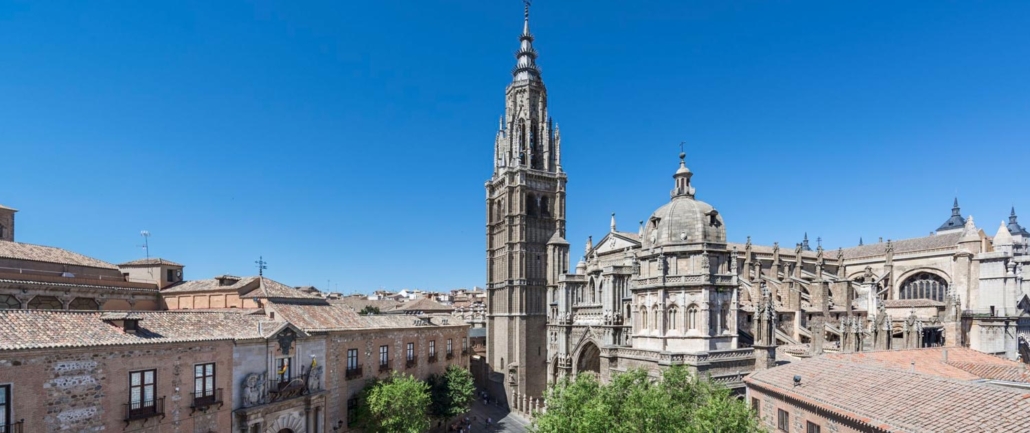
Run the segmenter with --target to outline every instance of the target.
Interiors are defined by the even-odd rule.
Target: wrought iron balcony
[[[411,358],[413,359],[408,359],[405,364],[406,368],[412,368],[416,366],[417,366],[417,358]]]
[[[147,419],[158,417],[165,418],[164,408],[165,396],[150,400],[142,400],[124,404],[125,415],[124,420],[127,426],[130,422],[138,420],[143,420],[145,425]]]
[[[433,364],[431,363],[436,363],[438,359],[437,355],[435,353],[428,356],[428,363]]]
[[[388,372],[392,370],[390,366],[390,361],[388,360],[384,363],[381,362],[379,368],[379,372]]]
[[[191,415],[196,411],[206,411],[209,407],[217,405],[220,410],[223,404],[222,396],[223,392],[222,388],[218,388],[216,389],[200,393],[194,392],[191,393],[192,402],[190,407],[191,409]]]
[[[453,352],[447,352],[446,356],[445,357],[446,360],[450,360],[454,358],[454,356]]]
[[[357,378],[363,377],[363,370],[361,366],[357,366],[352,368],[348,368],[346,371],[346,380],[351,380]]]
[[[24,420],[20,420],[16,422],[9,424],[0,424],[0,433],[23,433]]]
[[[309,390],[307,384],[307,374],[302,374],[286,378],[275,378],[270,380],[268,391],[269,395],[270,402],[280,401],[309,394]]]
[[[463,348],[465,349],[462,349],[461,354],[463,356],[465,356],[469,354],[469,350],[467,348]]]

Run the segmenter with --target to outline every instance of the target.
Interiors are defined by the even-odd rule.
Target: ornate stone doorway
[[[600,374],[600,351],[596,344],[592,342],[586,342],[580,351],[577,363],[577,368],[576,373],[579,374],[586,372],[592,372],[596,374]]]

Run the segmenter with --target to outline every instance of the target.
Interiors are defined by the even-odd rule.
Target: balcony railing
[[[190,407],[191,409],[191,415],[196,411],[206,411],[210,406],[218,405],[220,409],[223,404],[222,396],[223,392],[222,388],[217,388],[217,389],[199,393],[200,395],[196,392],[191,392],[192,403]]]
[[[454,358],[454,356],[453,352],[448,352],[445,357],[446,360],[450,360]]]
[[[463,348],[460,355],[465,356],[469,354],[469,350],[467,348]]]
[[[124,420],[127,426],[131,421],[144,420],[144,425],[147,419],[160,416],[163,419],[165,415],[164,410],[165,397],[161,397],[151,400],[142,400],[124,404],[125,414]]]
[[[303,374],[291,377],[277,378],[269,380],[269,399],[271,402],[280,401],[308,394],[309,392],[307,385],[307,376]]]
[[[417,366],[417,358],[414,358],[406,360],[406,365],[405,363],[406,368],[412,368],[416,366]]]
[[[20,420],[16,422],[11,424],[0,424],[0,433],[23,433],[24,420]]]
[[[379,372],[387,372],[391,371],[390,363],[389,359],[388,361],[387,359],[385,363],[381,362],[379,366]]]
[[[430,354],[428,357],[428,363],[436,363],[438,359],[436,354],[434,353],[435,354]]]
[[[346,371],[346,380],[350,380],[362,377],[363,375],[362,366],[357,366],[352,368],[348,368]]]

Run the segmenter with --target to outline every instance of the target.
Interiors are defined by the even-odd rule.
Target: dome
[[[680,153],[680,167],[674,175],[675,186],[671,193],[672,199],[653,213],[648,221],[643,242],[646,246],[658,246],[674,244],[726,243],[725,225],[720,214],[709,204],[695,199],[695,189],[690,183],[692,173],[685,165],[685,154]]]
[[[720,214],[710,204],[685,196],[678,196],[655,211],[649,219],[644,241],[645,245],[656,246],[675,244],[689,244],[705,242],[712,243],[726,243],[726,232],[724,223]]]

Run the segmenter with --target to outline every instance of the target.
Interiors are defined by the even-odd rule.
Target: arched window
[[[541,216],[546,217],[551,217],[549,198],[546,196],[542,196],[540,200],[540,206]]]
[[[676,306],[671,306],[668,311],[668,326],[667,326],[669,330],[677,330],[678,315]]]
[[[641,326],[640,327],[641,330],[646,330],[648,326],[648,316],[646,308],[641,308],[640,315]]]
[[[72,300],[72,301],[69,305],[69,310],[98,310],[99,307],[96,301],[92,298],[84,298],[80,297]]]
[[[652,326],[651,324],[652,329],[657,330],[659,329],[660,320],[660,313],[657,307],[655,307],[652,312]]]
[[[29,309],[61,310],[63,309],[63,304],[56,297],[50,296],[35,296],[28,304]]]
[[[696,305],[689,306],[687,311],[688,329],[694,330],[698,329],[698,316],[699,310]]]
[[[538,205],[536,197],[532,194],[526,194],[526,212],[528,216],[536,216],[538,212],[537,205]]]
[[[937,275],[926,272],[920,272],[906,279],[901,285],[899,296],[900,299],[928,299],[943,302],[948,292],[948,284],[944,279]]]
[[[720,315],[720,331],[728,331],[729,329],[728,325],[729,315],[729,303],[723,302],[721,306]]]

